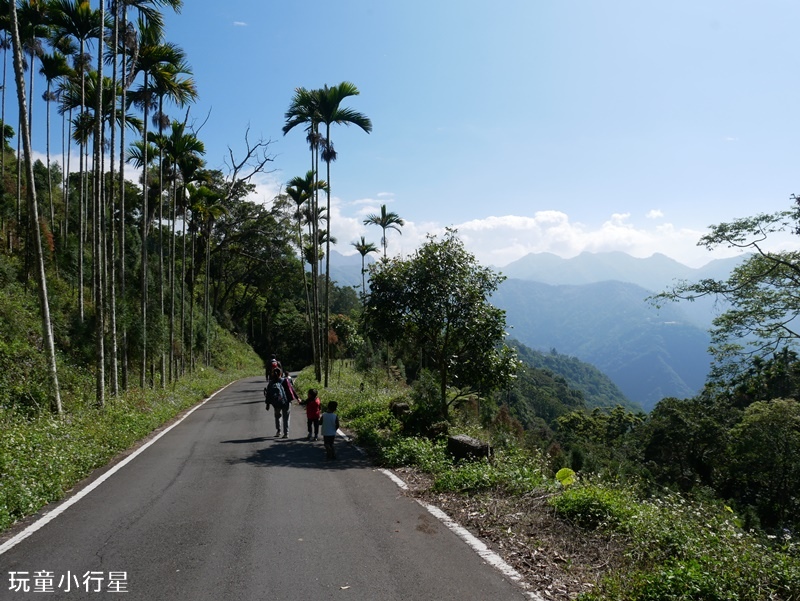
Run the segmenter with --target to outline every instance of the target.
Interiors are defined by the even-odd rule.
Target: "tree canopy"
[[[369,331],[396,347],[400,354],[405,353],[405,366],[416,364],[417,369],[430,369],[439,375],[441,412],[446,416],[449,405],[466,394],[477,392],[485,393],[506,382],[516,369],[514,352],[502,343],[505,336],[505,312],[489,304],[489,298],[504,278],[490,269],[480,266],[475,257],[466,251],[455,230],[448,229],[442,239],[429,235],[427,241],[410,258],[385,260],[371,267],[371,290],[365,305],[365,317]]]
[[[800,207],[796,206],[790,210],[758,215],[712,226],[708,234],[701,238],[698,244],[712,250],[720,248],[740,249],[751,253],[725,280],[705,279],[695,282],[680,282],[670,289],[652,297],[652,302],[687,300],[691,301],[704,296],[716,297],[724,309],[714,320],[711,331],[711,352],[715,361],[714,377],[727,379],[744,369],[753,357],[767,358],[786,348],[795,348],[800,340],[800,331],[796,319],[800,313],[800,296],[796,293],[800,285],[800,252],[793,250],[765,251],[766,239],[782,232],[800,233]]]

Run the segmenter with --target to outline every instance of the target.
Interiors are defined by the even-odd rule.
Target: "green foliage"
[[[789,524],[795,528],[800,524],[800,461],[800,403],[792,399],[778,399],[771,401],[760,401],[752,404],[745,410],[742,420],[731,430],[729,447],[729,460],[726,467],[728,488],[740,503],[754,507],[760,517],[762,526],[772,529],[779,529]]]
[[[640,409],[626,397],[612,380],[593,365],[570,356],[558,353],[555,349],[545,353],[529,348],[514,339],[508,342],[516,349],[519,359],[526,365],[531,368],[529,377],[534,380],[531,389],[555,389],[558,384],[567,389],[563,392],[559,390],[558,398],[564,406],[549,415],[544,411],[537,411],[537,415],[550,422],[556,417],[570,410],[585,408],[591,409],[598,408],[609,410],[614,407],[621,406],[634,412]],[[556,385],[539,383],[548,375],[555,380]],[[525,369],[519,375],[520,382],[525,379]],[[566,384],[560,383],[556,376],[562,377]]]
[[[722,301],[727,308],[713,321],[711,350],[715,358],[715,378],[727,379],[746,367],[752,356],[768,357],[781,349],[794,347],[799,336],[787,324],[800,312],[800,306],[796,293],[800,268],[800,252],[793,250],[766,252],[762,249],[764,240],[775,233],[800,231],[800,205],[794,196],[795,206],[789,210],[739,219],[713,226],[698,244],[711,250],[722,247],[733,247],[753,252],[734,269],[726,281],[707,279],[696,282],[683,282],[653,297],[653,302],[675,301],[710,296]]]
[[[582,411],[574,411],[556,419],[557,439],[564,447],[572,452],[573,460],[571,467],[577,471],[618,474],[622,471],[628,470],[630,465],[636,462],[638,450],[635,446],[634,433],[645,420],[644,414],[627,411],[620,405],[608,413],[596,408],[590,412]]]
[[[426,367],[437,373],[440,387],[438,401],[442,414],[446,415],[454,398],[448,399],[448,388],[486,392],[505,385],[516,368],[517,362],[508,348],[501,346],[505,333],[505,313],[488,303],[488,299],[503,278],[478,264],[477,260],[465,250],[454,230],[448,230],[441,241],[432,236],[408,260],[398,259],[386,260],[371,266],[371,291],[365,307],[366,323],[371,334],[393,345],[406,367],[412,374]]]
[[[676,485],[682,490],[687,492],[698,486],[713,486],[718,478],[717,474],[722,461],[727,437],[727,421],[734,417],[735,412],[727,411],[721,406],[703,399],[680,400],[667,397],[657,404],[637,434],[645,465],[656,482],[663,485]]]
[[[466,461],[451,465],[437,475],[433,485],[433,491],[446,491],[466,493],[473,493],[489,490],[495,490],[511,494],[522,494],[542,486],[546,480],[543,474],[541,457],[519,449],[510,449],[496,453],[492,460]]]
[[[629,491],[623,488],[613,488],[592,484],[567,488],[559,495],[552,498],[550,502],[560,516],[579,526],[589,529],[609,528],[613,529],[618,528],[632,516],[635,503]]]
[[[379,449],[379,461],[386,467],[415,466],[428,473],[435,474],[444,470],[448,462],[445,443],[441,441],[434,441],[427,438],[417,437],[395,436],[390,439]]]
[[[800,585],[800,559],[788,540],[777,546],[767,545],[754,535],[743,531],[729,508],[689,501],[680,495],[666,495],[637,501],[634,495],[626,518],[617,522],[615,528],[627,538],[629,564],[619,572],[608,575],[593,594],[582,596],[583,600],[652,601],[666,599],[701,601],[721,599],[725,600],[760,601],[764,599],[796,600]]]
[[[556,480],[564,487],[568,487],[572,485],[577,481],[575,472],[569,468],[561,468],[556,474]]]
[[[523,364],[518,371],[517,376],[510,384],[509,389],[499,396],[511,409],[513,414],[528,428],[533,427],[537,420],[542,420],[551,427],[557,418],[572,411],[586,408],[583,396],[580,391],[570,386],[564,378],[550,371],[530,367]]]
[[[94,469],[101,466],[186,408],[191,406],[226,383],[253,373],[254,357],[250,351],[250,359],[240,355],[238,362],[244,368],[231,365],[224,372],[212,369],[201,370],[193,376],[178,380],[172,389],[133,390],[110,402],[102,409],[90,405],[73,410],[63,419],[44,411],[34,417],[27,417],[0,407],[0,425],[4,434],[0,439],[0,530],[7,528],[19,519],[36,511],[46,504],[59,499],[71,488]]]

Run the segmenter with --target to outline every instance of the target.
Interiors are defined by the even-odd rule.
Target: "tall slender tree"
[[[147,132],[149,115],[155,97],[155,86],[153,81],[158,79],[165,71],[170,71],[174,74],[176,69],[185,64],[185,54],[179,46],[164,40],[163,28],[153,20],[139,19],[139,41],[134,72],[143,74],[143,81],[140,87],[130,93],[130,98],[143,109],[144,117],[143,139],[148,140]],[[143,170],[142,220],[141,229],[142,248],[140,274],[141,288],[141,304],[143,335],[142,356],[140,384],[143,388],[146,383],[147,362],[148,292],[148,232],[152,216],[148,201],[149,191],[148,159],[146,153],[142,160]],[[143,147],[145,154],[149,149],[146,143]]]
[[[346,81],[332,87],[325,86],[318,93],[318,108],[320,122],[325,125],[325,159],[327,170],[326,178],[328,185],[326,192],[327,200],[328,231],[331,232],[331,185],[330,164],[336,157],[331,138],[331,124],[356,125],[369,134],[372,130],[372,124],[370,119],[361,113],[340,105],[348,97],[358,95],[359,91],[355,85]],[[327,387],[330,369],[330,361],[328,345],[328,332],[330,328],[330,246],[332,239],[329,234],[326,239],[325,262],[326,283],[325,308],[324,362],[325,367],[324,386]]]
[[[313,210],[315,198],[319,190],[327,190],[327,182],[318,180],[315,171],[309,170],[304,177],[295,177],[287,184],[286,193],[294,202],[297,209],[296,213],[298,232],[297,244],[301,259],[306,257],[306,248],[303,242],[302,229],[302,221],[305,214],[307,223],[316,224],[312,229],[309,238],[314,237],[319,221]],[[311,293],[308,280],[305,273],[305,267],[301,267],[306,297],[306,317],[313,333]],[[316,269],[312,266],[318,256],[316,241],[310,243],[309,262],[312,267],[312,279]],[[312,353],[317,357],[317,349],[318,337],[312,334]],[[302,209],[306,205],[306,212]]]
[[[365,287],[365,280],[366,268],[365,263],[366,255],[373,252],[377,252],[377,247],[371,242],[367,243],[363,235],[359,241],[351,243],[359,253],[362,259],[362,265],[361,269],[362,279],[362,301],[366,298]]]
[[[387,242],[386,233],[388,229],[392,229],[402,234],[400,227],[405,225],[404,221],[396,212],[388,212],[385,204],[382,205],[380,214],[370,214],[363,221],[364,225],[377,225],[383,229],[382,240],[381,240],[384,252],[384,261],[387,257]]]
[[[47,106],[46,135],[46,156],[48,171],[48,197],[50,213],[50,229],[56,231],[55,214],[53,196],[52,174],[50,173],[51,161],[51,118],[50,103],[58,98],[58,94],[53,91],[53,82],[59,79],[68,77],[72,74],[72,70],[68,65],[66,57],[58,51],[42,55],[41,60],[40,74],[45,77],[47,88],[43,96]]]
[[[311,153],[311,169],[317,182],[319,174],[319,153],[321,138],[320,134],[319,91],[301,87],[296,89],[290,105],[285,114],[286,122],[282,130],[284,135],[299,125],[304,125],[306,129],[306,137]],[[308,259],[312,269],[311,284],[311,322],[312,348],[316,380],[322,382],[322,330],[320,317],[319,274],[319,222],[316,218],[319,214],[318,187],[310,198],[308,214],[314,217],[308,221],[310,227],[309,242],[310,255]]]
[[[78,46],[78,53],[75,58],[74,69],[79,76],[81,93],[80,112],[75,123],[79,126],[85,126],[87,121],[85,87],[86,74],[90,67],[90,62],[87,58],[86,47],[90,39],[100,39],[101,23],[100,12],[92,9],[88,0],[53,0],[49,21],[51,30],[51,40],[55,46],[67,39],[75,40]],[[79,313],[82,322],[84,316],[84,257],[83,246],[85,239],[86,226],[85,222],[86,208],[85,158],[87,136],[76,136],[80,143],[79,166],[79,229],[78,272],[78,291]]]
[[[51,391],[57,413],[63,414],[56,363],[54,339],[50,311],[41,235],[38,219],[39,214],[34,180],[31,142],[28,124],[23,65],[22,45],[19,32],[16,2],[11,2],[10,11],[12,40],[14,55],[14,67],[21,126],[20,136],[23,142],[26,172],[29,184],[27,188],[30,220],[36,257],[36,269],[44,343],[51,383]]]

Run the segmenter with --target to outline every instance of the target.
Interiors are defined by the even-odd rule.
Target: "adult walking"
[[[265,390],[265,402],[267,411],[271,405],[274,410],[276,432],[275,437],[281,436],[281,430],[283,433],[282,438],[288,438],[291,408],[291,398],[286,392],[284,379],[280,368],[274,368],[270,374],[268,384]]]
[[[265,366],[266,378],[269,383],[271,375],[275,369],[280,369],[281,373],[283,373],[283,368],[281,362],[277,358],[275,354],[272,354],[269,360],[265,362]]]

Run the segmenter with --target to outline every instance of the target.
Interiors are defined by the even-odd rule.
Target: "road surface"
[[[264,378],[248,378],[228,386],[39,529],[10,547],[8,534],[0,559],[2,600],[123,598],[129,600],[345,600],[349,601],[525,599],[522,589],[485,561],[415,500],[409,497],[353,447],[337,439],[338,459],[326,462],[322,442],[307,442],[304,408],[293,407],[290,437],[276,439],[273,415],[265,411],[263,397]]]

